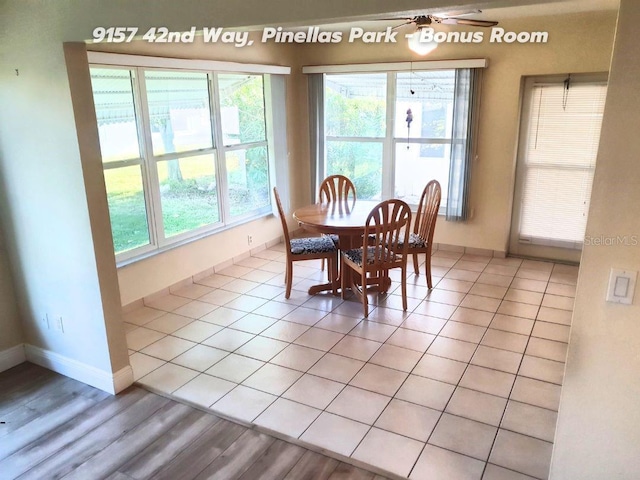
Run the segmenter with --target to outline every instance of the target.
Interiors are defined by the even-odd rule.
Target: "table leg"
[[[340,249],[352,249],[361,246],[361,236],[357,235],[356,236],[348,235],[339,235],[339,243]],[[315,285],[309,288],[308,292],[311,296],[321,292],[333,290],[331,282],[327,282],[319,285]],[[336,279],[339,289],[341,284],[341,277],[345,272],[338,270],[338,278]],[[345,275],[348,275],[347,284],[350,285],[351,277],[353,273],[350,269]],[[338,256],[338,263],[340,260],[340,253]]]

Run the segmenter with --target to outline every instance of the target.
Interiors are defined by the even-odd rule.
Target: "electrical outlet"
[[[247,236],[247,241],[249,246],[252,245],[253,241],[252,236],[250,235]]]

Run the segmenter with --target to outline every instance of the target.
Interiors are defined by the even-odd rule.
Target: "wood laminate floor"
[[[181,479],[275,479],[384,480],[380,476],[270,436],[134,386],[114,396],[29,363],[24,363],[0,374],[0,479],[78,479],[82,480]]]

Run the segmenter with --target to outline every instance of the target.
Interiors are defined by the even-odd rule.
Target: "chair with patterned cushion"
[[[325,178],[322,182],[319,188],[319,203],[341,201],[346,202],[347,200],[356,201],[356,188],[352,181],[347,177],[343,175],[332,175]],[[332,240],[337,247],[339,247],[339,235],[331,234],[326,235]],[[323,260],[321,268],[324,269],[324,262]]]
[[[346,287],[350,286],[355,295],[361,300],[364,310],[364,316],[368,317],[368,303],[367,294],[368,290],[374,290],[368,285],[377,285],[377,290],[383,292],[387,290],[388,272],[391,268],[401,268],[401,277],[403,309],[407,311],[406,278],[406,269],[409,228],[411,220],[411,209],[403,200],[391,199],[380,203],[373,208],[366,220],[362,247],[341,251],[341,261],[342,297],[345,298]],[[346,269],[354,270],[349,276]],[[351,285],[346,285],[349,280]]]
[[[441,200],[441,186],[437,180],[430,180],[423,191],[415,218],[413,231],[409,234],[407,253],[413,256],[413,261],[415,274],[419,276],[419,269],[418,254],[426,253],[425,266],[425,272],[427,279],[428,289],[432,288],[431,264],[432,246],[435,227]]]
[[[337,272],[338,262],[337,249],[331,239],[324,236],[316,237],[290,238],[288,227],[279,195],[276,186],[273,190],[282,225],[286,251],[286,264],[285,279],[286,287],[285,298],[289,298],[291,293],[293,272],[293,262],[297,261],[317,259],[327,260],[329,268],[329,279],[333,286],[333,295],[337,294]]]

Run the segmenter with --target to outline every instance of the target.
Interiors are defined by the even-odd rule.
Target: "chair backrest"
[[[288,248],[290,244],[290,238],[287,224],[286,219],[281,202],[276,186],[273,190],[278,210],[282,225],[285,242]]]
[[[414,233],[417,234],[431,246],[436,222],[441,200],[441,186],[437,180],[431,180],[424,189],[421,197],[416,215],[414,227]]]
[[[355,186],[351,180],[347,177],[342,175],[332,175],[323,180],[319,188],[319,202],[327,202],[342,201],[346,200],[350,197],[355,200],[356,196],[356,191]]]
[[[391,199],[382,202],[375,206],[367,217],[363,239],[363,266],[368,269],[383,269],[387,266],[392,266],[404,257],[406,258],[411,217],[411,210],[408,204],[398,199]],[[373,259],[373,263],[369,263],[368,257]]]

